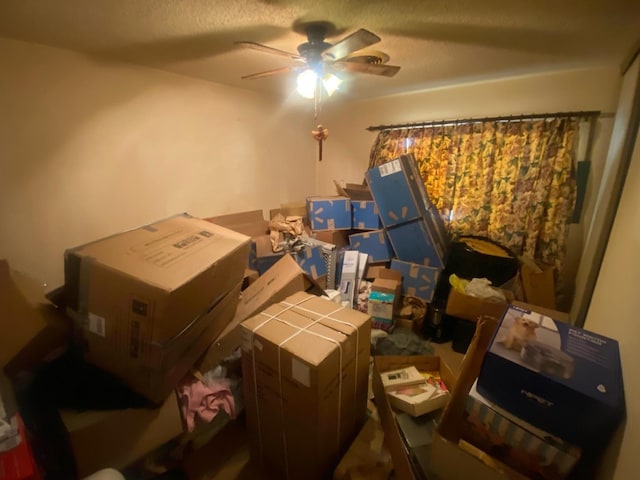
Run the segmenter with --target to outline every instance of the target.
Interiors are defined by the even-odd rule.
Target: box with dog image
[[[506,310],[487,350],[478,380],[477,391],[487,399],[527,422],[574,444],[587,448],[601,446],[617,427],[624,414],[624,394],[618,342],[614,340],[556,320],[540,312],[511,304]]]

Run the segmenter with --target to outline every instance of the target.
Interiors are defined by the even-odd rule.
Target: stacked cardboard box
[[[242,362],[247,420],[252,458],[289,478],[320,479],[327,478],[363,424],[366,414],[371,321],[367,315],[348,308],[341,307],[330,301],[301,292],[273,305],[242,323]]]
[[[112,373],[124,381],[134,390],[156,403],[162,402],[213,340],[233,318],[249,253],[249,237],[184,214],[71,249],[65,253],[65,290],[68,312],[74,318],[84,346],[87,361]]]
[[[439,272],[445,268],[450,246],[449,236],[443,221],[434,205],[430,202],[413,155],[403,155],[396,159],[366,171],[366,178],[378,210],[385,231],[397,260],[421,267],[427,267],[435,270],[426,275],[412,277],[411,286],[404,285],[404,291],[422,292],[421,298],[427,301],[431,301]],[[424,277],[424,285],[419,282]]]

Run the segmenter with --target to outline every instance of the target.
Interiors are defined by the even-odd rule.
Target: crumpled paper
[[[297,246],[303,247],[303,234],[305,233],[303,221],[301,216],[289,216],[285,217],[281,214],[276,214],[269,224],[271,245],[273,253],[295,250]]]
[[[491,286],[492,282],[486,278],[474,278],[470,280],[462,279],[453,273],[449,278],[449,281],[453,288],[460,292],[467,295],[492,301],[506,302],[507,300],[503,292],[496,288]]]

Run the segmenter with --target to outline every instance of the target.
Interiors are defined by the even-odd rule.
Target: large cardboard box
[[[377,230],[382,228],[382,222],[381,222],[377,207],[373,200],[367,200],[355,201],[352,197],[351,201],[352,223],[352,228],[359,230]]]
[[[332,471],[363,424],[366,416],[370,339],[370,317],[362,313],[339,306],[331,301],[300,292],[242,322],[242,362],[247,422],[252,458],[289,478],[320,479],[329,478]]]
[[[202,372],[206,372],[216,367],[226,357],[241,345],[240,329],[241,322],[250,317],[274,303],[281,301],[297,292],[306,292],[320,296],[324,293],[321,287],[312,277],[305,273],[290,255],[285,255],[270,269],[242,292],[233,319],[209,347],[196,364],[196,368]]]
[[[369,186],[380,215],[382,223],[385,227],[389,227],[421,218],[429,208],[433,206],[427,195],[423,181],[419,173],[415,159],[412,155],[403,155],[398,158],[368,170],[365,174]]]
[[[449,253],[447,245],[442,245],[434,231],[424,219],[420,219],[396,225],[387,229],[387,234],[397,258],[403,261],[436,268],[443,269],[446,265]]]
[[[349,239],[351,249],[360,251],[360,252],[368,254],[371,262],[388,262],[393,256],[393,250],[383,229],[352,234],[350,234]]]
[[[184,214],[68,250],[65,254],[65,290],[69,312],[75,319],[83,337],[86,360],[119,376],[135,390],[155,402],[161,402],[181,377],[196,359],[232,319],[249,249],[249,237]]]
[[[427,302],[431,302],[442,270],[440,268],[425,266],[396,259],[392,259],[390,269],[400,272],[402,276],[402,294],[405,296],[410,296],[419,298]]]
[[[351,205],[349,197],[335,196],[328,197],[309,197],[306,201],[309,221],[312,231],[319,231],[348,230],[352,228],[351,221]]]
[[[623,418],[625,409],[622,375],[618,342],[614,340],[559,321],[532,308],[526,308],[510,305],[505,312],[487,350],[478,380],[477,390],[485,398],[525,421],[566,441],[593,451],[609,439]]]
[[[136,408],[78,412],[64,409],[60,412],[75,458],[79,476],[83,478],[105,468],[124,468],[182,433],[182,423],[179,406],[176,395],[170,395],[160,407],[154,409]]]

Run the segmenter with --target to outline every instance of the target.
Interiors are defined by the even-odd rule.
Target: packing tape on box
[[[317,312],[301,307],[304,302],[317,297],[309,296],[294,304],[280,302],[286,307],[274,315],[261,312],[260,315],[267,316],[266,320],[257,325],[252,331],[252,335],[269,322],[275,320],[299,330],[278,344],[278,379],[283,437],[283,443],[287,478],[289,478],[288,459],[284,413],[284,403],[282,389],[281,348],[286,343],[300,334],[305,332],[328,341],[337,345],[339,353],[338,396],[337,440],[337,449],[340,450],[340,438],[341,430],[340,417],[342,398],[342,382],[343,352],[341,343],[336,340],[315,332],[309,331],[308,329],[324,320],[330,320],[354,328],[356,335],[355,368],[357,373],[359,345],[359,333],[357,327],[341,320],[330,317],[346,307],[342,306],[326,314],[322,315],[305,327],[294,325],[278,317],[283,313],[296,308],[302,311],[317,315]],[[254,391],[257,414],[258,435],[261,460],[263,456],[262,434],[260,423],[259,406],[257,392],[257,380],[254,348],[256,342],[251,342],[254,377]],[[357,392],[357,375],[354,374],[354,388]]]

